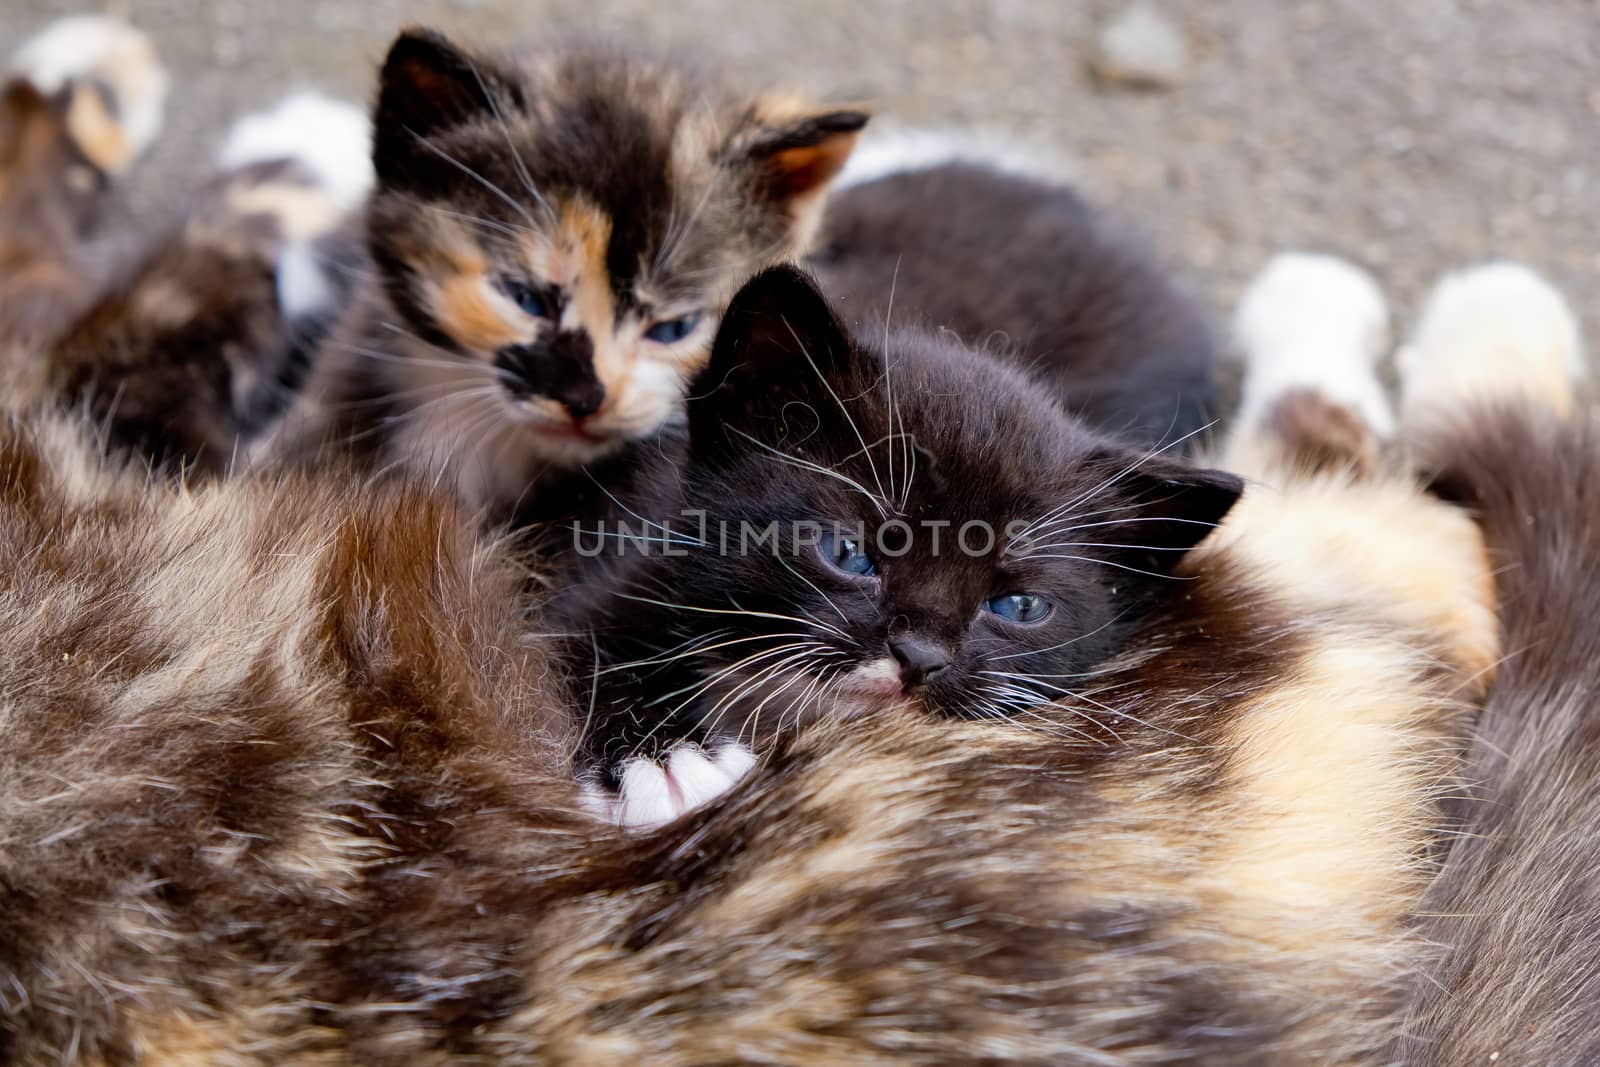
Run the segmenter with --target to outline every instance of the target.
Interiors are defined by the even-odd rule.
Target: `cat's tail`
[[[1583,363],[1576,320],[1560,296],[1532,271],[1512,264],[1493,264],[1446,278],[1436,289],[1403,360],[1403,432],[1436,490],[1476,514],[1496,569],[1504,656],[1469,753],[1466,775],[1472,785],[1452,845],[1418,919],[1441,955],[1415,987],[1409,1021],[1393,1060],[1420,1065],[1519,1063],[1547,1065],[1600,1063],[1600,625],[1600,422],[1580,405]]]

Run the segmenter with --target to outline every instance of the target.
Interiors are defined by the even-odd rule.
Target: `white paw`
[[[1586,373],[1578,322],[1565,300],[1548,282],[1524,265],[1499,261],[1446,276],[1434,287],[1413,338],[1399,356],[1404,415],[1408,423],[1436,411],[1448,411],[1470,396],[1526,395],[1564,415],[1573,408],[1574,386]]]
[[[663,762],[642,758],[631,759],[622,764],[620,790],[616,793],[594,786],[586,786],[583,795],[584,806],[598,817],[628,829],[647,829],[664,825],[728,792],[756,763],[754,755],[744,746],[728,742],[710,754],[690,743],[673,747]]]
[[[1286,391],[1305,388],[1357,412],[1374,433],[1384,438],[1394,434],[1394,418],[1376,369],[1389,347],[1389,311],[1381,290],[1370,274],[1351,263],[1332,256],[1292,253],[1275,256],[1241,295],[1233,321],[1234,340],[1246,366],[1237,422],[1241,428],[1254,427]]]
[[[169,79],[148,36],[117,18],[101,15],[78,15],[59,19],[22,44],[13,57],[9,68],[46,94],[54,94],[73,79],[88,79],[103,85],[115,98],[115,120],[126,156],[123,165],[140,155],[159,134]]]

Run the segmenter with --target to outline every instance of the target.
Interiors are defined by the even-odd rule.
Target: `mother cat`
[[[396,487],[360,490],[302,475],[180,493],[107,463],[73,419],[13,410],[0,434],[1,608],[9,653],[0,663],[1,1040],[12,1062],[478,1063],[513,1059],[601,1063],[980,1061],[1027,1063],[1362,1061],[1394,1035],[1405,978],[1429,958],[1405,922],[1422,889],[1459,697],[1481,685],[1496,657],[1487,558],[1468,519],[1402,483],[1325,477],[1250,494],[1221,536],[1193,560],[1188,595],[1155,620],[1107,680],[1134,719],[1114,745],[1080,743],[1063,732],[892,715],[816,728],[781,746],[724,802],[646,836],[624,836],[581,815],[567,736],[581,710],[551,686],[536,622],[515,609],[519,573],[448,504]],[[1276,456],[1306,445],[1306,418],[1273,418],[1254,439]],[[1301,394],[1270,410],[1303,415],[1320,401]]]
[[[735,1061],[1263,1062],[1370,1059],[1396,1032],[1399,991],[1430,954],[1404,931],[1450,760],[1438,757],[1452,711],[1493,661],[1486,560],[1462,516],[1402,485],[1326,479],[1254,496],[1195,567],[1190,599],[1150,624],[1143,653],[1108,679],[1145,726],[1101,747],[994,726],[889,717],[816,729],[785,746],[724,804],[646,837],[624,838],[581,817],[565,757],[574,709],[550,684],[536,626],[511,607],[519,576],[449,504],[396,487],[361,490],[306,475],[180,494],[108,462],[78,421],[19,404],[11,392],[0,444],[0,611],[9,637],[0,668],[0,1054],[18,1063],[232,1060],[239,1062]],[[1582,427],[1533,432],[1546,413],[1508,402],[1495,425],[1533,443],[1513,456],[1478,426],[1428,439],[1448,485],[1483,509],[1512,583],[1585,589],[1584,552],[1551,557],[1523,536],[1525,513],[1550,513],[1564,544],[1588,545],[1593,523],[1548,505],[1567,485],[1515,484],[1528,460],[1585,474],[1596,461]],[[1434,348],[1418,417],[1443,410],[1455,384],[1509,394],[1504,366],[1552,371],[1537,404],[1568,404],[1561,360],[1505,324],[1515,360],[1455,367],[1458,340]],[[1310,428],[1338,424],[1337,409],[1304,394],[1267,408],[1266,449],[1327,448]],[[1595,762],[1577,722],[1571,735],[1540,734],[1551,781]],[[1499,1001],[1458,967],[1443,1017]],[[1531,834],[1518,857],[1537,868],[1540,848],[1581,852],[1582,836]],[[1496,691],[1495,709],[1538,715],[1532,688]],[[1538,827],[1558,812],[1506,795],[1503,807]],[[1518,1021],[1535,1031],[1558,1000],[1524,1000]],[[1559,667],[1575,690],[1590,689],[1581,661]],[[1472,470],[1452,470],[1451,447],[1475,449]]]

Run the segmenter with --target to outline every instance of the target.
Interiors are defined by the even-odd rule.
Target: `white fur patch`
[[[1238,303],[1233,324],[1234,340],[1246,367],[1236,424],[1242,431],[1254,426],[1287,390],[1307,388],[1357,411],[1376,434],[1386,437],[1394,433],[1394,418],[1376,369],[1389,347],[1388,307],[1380,288],[1368,272],[1337,257],[1292,252],[1275,257],[1249,285]]]
[[[356,105],[311,91],[299,91],[271,108],[242,118],[230,130],[218,155],[218,165],[223,171],[279,159],[293,159],[312,177],[318,191],[332,204],[331,218],[341,218],[361,205],[376,182],[370,158],[372,134],[368,116]],[[309,243],[293,242],[286,245],[277,265],[279,303],[291,321],[324,311],[330,307],[336,290]]]
[[[1446,276],[1434,288],[1413,338],[1400,355],[1404,417],[1409,421],[1436,410],[1448,412],[1470,396],[1528,395],[1565,413],[1572,407],[1572,386],[1585,376],[1585,362],[1577,319],[1559,292],[1532,269],[1512,262],[1495,262]]]
[[[866,132],[832,185],[835,190],[863,184],[894,174],[924,170],[951,163],[963,162],[981,165],[1000,172],[1055,183],[1072,181],[1074,169],[1066,158],[1045,147],[1024,143],[994,131],[893,127],[874,123]]]
[[[290,320],[298,320],[329,309],[333,302],[335,294],[313,247],[302,243],[287,245],[281,254],[277,266],[277,290],[279,306]]]
[[[343,212],[359,206],[376,182],[371,161],[371,124],[365,112],[355,105],[310,90],[294,93],[270,109],[241,118],[229,132],[218,155],[218,166],[226,170],[275,159],[293,159],[303,166]]]
[[[58,19],[23,44],[13,57],[9,68],[46,94],[56,93],[71,79],[92,78],[106,85],[114,95],[117,116],[133,156],[141,154],[159,135],[169,79],[148,36],[119,19],[101,15],[77,15]]]
[[[648,829],[663,825],[724,795],[754,767],[756,760],[750,750],[736,743],[725,743],[710,755],[693,744],[677,745],[669,751],[663,764],[646,758],[634,758],[623,763],[620,792],[614,795],[593,786],[586,787],[583,794],[584,806],[598,817],[630,829]]]

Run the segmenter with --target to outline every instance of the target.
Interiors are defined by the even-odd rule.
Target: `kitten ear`
[[[1108,478],[1117,475],[1108,489],[1132,505],[1117,513],[1131,520],[1091,531],[1101,536],[1085,539],[1123,546],[1114,550],[1126,566],[1159,574],[1168,574],[1187,553],[1205,539],[1223,520],[1240,498],[1245,484],[1238,476],[1219,470],[1195,467],[1182,461],[1161,455],[1144,457],[1123,449],[1108,449],[1101,453]]]
[[[757,107],[753,118],[754,129],[744,129],[735,139],[733,150],[739,162],[749,168],[759,194],[773,206],[798,220],[845,164],[870,116],[865,110],[850,109],[798,111],[790,101],[772,101]]]
[[[707,457],[750,448],[740,434],[774,445],[810,435],[837,402],[830,398],[828,380],[839,373],[854,351],[847,331],[811,278],[793,265],[777,265],[760,272],[737,292],[721,322],[708,364],[691,391],[688,406],[691,443],[696,454]]]
[[[421,145],[421,139],[495,111],[496,103],[491,93],[515,95],[508,82],[438,32],[414,26],[403,31],[392,44],[381,71],[379,98],[374,123],[374,164],[380,180],[386,184],[404,183],[412,176],[408,173],[421,161],[430,170],[437,157]]]

